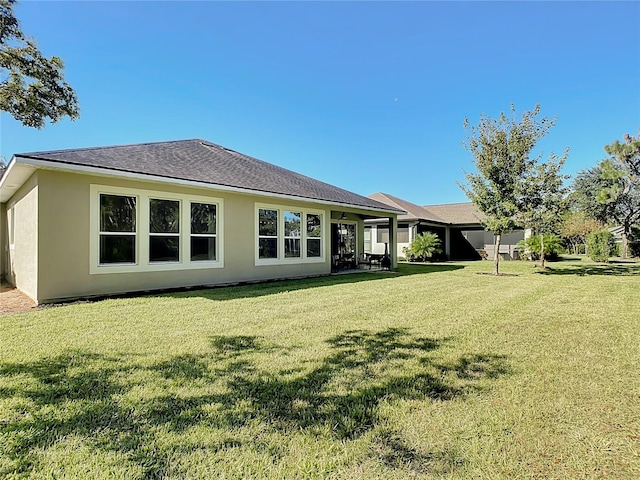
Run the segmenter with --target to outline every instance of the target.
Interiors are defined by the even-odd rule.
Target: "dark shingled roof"
[[[463,203],[458,203],[434,205],[425,205],[423,208],[443,219],[447,222],[455,225],[474,224],[480,224],[484,218],[484,214],[471,202],[465,202]]]
[[[218,186],[222,186],[310,199],[378,210],[404,212],[388,205],[257,159],[207,141],[198,139],[176,141],[52,151],[15,154],[16,159],[25,158],[48,161],[59,164],[91,167],[110,170],[115,173],[124,172],[197,182]]]
[[[369,198],[379,201],[393,207],[405,210],[406,214],[397,216],[399,221],[416,220],[423,220],[451,225],[480,225],[485,215],[471,202],[431,205],[420,206],[386,193],[379,192],[369,195]]]
[[[446,223],[448,222],[423,207],[420,206],[386,193],[379,192],[369,195],[369,198],[373,199],[399,209],[405,210],[407,214],[398,216],[398,220],[424,220],[441,223]]]

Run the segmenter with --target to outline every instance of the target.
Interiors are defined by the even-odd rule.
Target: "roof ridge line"
[[[146,142],[115,145],[109,145],[93,147],[82,147],[66,149],[48,150],[20,153],[14,155],[20,157],[31,156],[39,154],[54,154],[66,152],[78,152],[100,150],[129,147],[166,144],[194,141],[205,141],[193,138],[191,139],[174,140],[158,142]]]

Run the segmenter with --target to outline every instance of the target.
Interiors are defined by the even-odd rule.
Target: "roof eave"
[[[386,209],[365,205],[354,204],[285,194],[212,183],[202,182],[127,171],[54,161],[23,155],[15,155],[9,165],[9,169],[2,178],[0,185],[0,202],[6,202],[15,192],[11,192],[4,200],[4,190],[5,181],[13,169],[20,168],[16,166],[24,166],[34,170],[39,168],[108,177],[117,177],[150,182],[214,189],[222,191],[271,197],[297,201],[312,202],[330,206],[363,210],[380,214],[399,215],[406,212],[390,208]],[[16,190],[29,178],[27,176],[15,189]]]
[[[4,173],[0,180],[0,203],[7,203],[13,196],[31,176],[36,169],[35,167],[19,163],[14,155],[8,165]]]

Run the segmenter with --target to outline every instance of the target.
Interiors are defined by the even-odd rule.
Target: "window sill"
[[[185,263],[174,262],[158,263],[142,265],[138,264],[117,264],[119,265],[108,264],[98,265],[90,267],[90,274],[106,274],[129,273],[144,273],[170,271],[184,271],[208,269],[215,269],[224,268],[223,262],[219,261],[201,261],[197,262]]]

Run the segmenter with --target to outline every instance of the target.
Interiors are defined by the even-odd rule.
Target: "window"
[[[90,210],[90,261],[89,270],[91,274],[114,273],[127,273],[216,268],[223,268],[223,199],[210,197],[110,186],[91,185]]]
[[[364,252],[366,253],[370,253],[372,252],[371,248],[372,228],[371,226],[365,226],[364,229]]]
[[[302,214],[300,213],[285,211],[284,216],[284,229],[285,249],[284,247],[285,258],[299,258],[301,255],[301,247],[300,242],[302,234],[301,231],[301,218]]]
[[[290,209],[277,206],[257,206],[257,243],[256,264],[288,263],[324,261],[323,249],[323,215],[318,212],[308,212],[301,209]]]
[[[397,242],[400,243],[409,243],[409,225],[407,224],[399,224],[398,227]]]
[[[307,236],[307,257],[321,257],[322,250],[321,249],[322,244],[321,239],[322,233],[321,216],[317,214],[306,214]]]
[[[136,197],[132,196],[100,194],[99,248],[99,264],[116,264],[120,263],[131,264],[136,263]]]
[[[149,262],[176,262],[180,260],[180,202],[173,200],[149,199]]]
[[[387,226],[382,226],[378,225],[377,228],[377,243],[389,243],[389,227]]]
[[[191,261],[216,261],[216,205],[212,204],[200,203],[191,202],[191,232],[190,257]]]
[[[258,239],[259,259],[265,259],[278,258],[278,210],[261,208],[259,211],[259,226]]]

